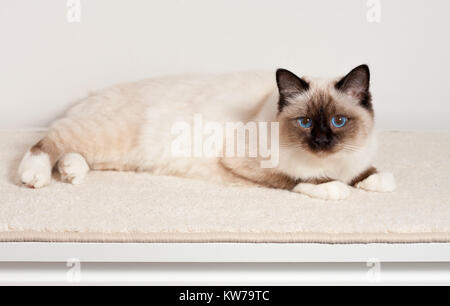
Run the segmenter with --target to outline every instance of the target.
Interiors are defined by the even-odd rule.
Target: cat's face
[[[296,148],[317,155],[327,155],[342,152],[352,152],[357,151],[365,144],[373,129],[374,121],[374,116],[369,89],[370,73],[368,66],[364,65],[354,69],[344,78],[333,80],[323,80],[300,78],[286,70],[277,70],[277,81],[280,93],[279,108],[279,117],[281,133],[281,141],[282,145]]]

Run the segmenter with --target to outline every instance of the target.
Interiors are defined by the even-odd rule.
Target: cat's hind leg
[[[61,152],[55,144],[50,138],[46,137],[35,145],[26,153],[19,166],[18,174],[22,184],[30,188],[36,188],[34,189],[42,188],[50,184],[52,175],[52,170],[54,165],[59,158]]]
[[[19,167],[18,173],[21,183],[25,186],[30,188],[37,189],[45,187],[51,183],[53,166],[58,163],[58,169],[61,174],[62,180],[72,184],[81,184],[90,169],[83,155],[76,153],[64,153],[67,146],[65,141],[48,135],[29,150],[25,155]]]
[[[19,177],[22,184],[30,188],[42,188],[50,184],[51,180],[52,170],[52,166],[48,154],[41,152],[37,154],[30,151],[28,151],[24,157],[19,167]]]
[[[58,170],[61,175],[61,179],[65,182],[75,185],[81,184],[90,170],[90,168],[84,157],[80,154],[76,153],[68,153],[61,158],[58,163]]]

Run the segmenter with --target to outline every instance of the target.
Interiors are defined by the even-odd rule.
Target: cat
[[[19,177],[22,184],[30,188],[41,188],[51,184],[52,172],[55,165],[63,181],[76,185],[81,184],[90,170],[145,171],[158,175],[168,175],[212,181],[220,183],[257,186],[289,190],[314,198],[337,201],[346,199],[350,195],[352,187],[375,192],[392,192],[397,187],[392,173],[377,171],[372,164],[377,148],[376,134],[374,130],[374,112],[370,90],[370,71],[368,65],[360,65],[343,77],[328,79],[301,77],[285,69],[280,69],[275,72],[253,72],[156,78],[112,87],[93,94],[70,109],[65,116],[52,124],[46,136],[26,153],[19,167]],[[260,167],[261,159],[247,156],[187,157],[173,156],[171,149],[174,123],[182,120],[191,124],[195,114],[201,114],[205,120],[223,123],[228,122],[277,122],[279,140],[278,161],[273,167]]]

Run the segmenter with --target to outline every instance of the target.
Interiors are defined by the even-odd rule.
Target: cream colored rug
[[[316,242],[320,243],[423,242],[450,242],[450,134],[388,132],[380,135],[380,154],[376,164],[380,169],[394,172],[398,182],[398,190],[391,194],[377,194],[354,190],[349,199],[341,202],[328,202],[312,199],[291,192],[259,188],[242,188],[218,186],[205,182],[169,177],[158,177],[142,173],[91,172],[83,185],[74,186],[54,181],[50,187],[39,190],[32,190],[21,187],[16,180],[16,170],[23,153],[43,135],[36,132],[0,132],[0,241],[97,242]]]

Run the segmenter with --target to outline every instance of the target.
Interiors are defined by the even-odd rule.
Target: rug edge
[[[341,234],[319,233],[108,233],[38,232],[25,231],[23,232],[6,232],[0,233],[0,242],[7,243],[32,242],[53,243],[296,243],[319,244],[371,244],[375,243],[398,244],[427,243],[450,243],[450,233],[357,233]]]

